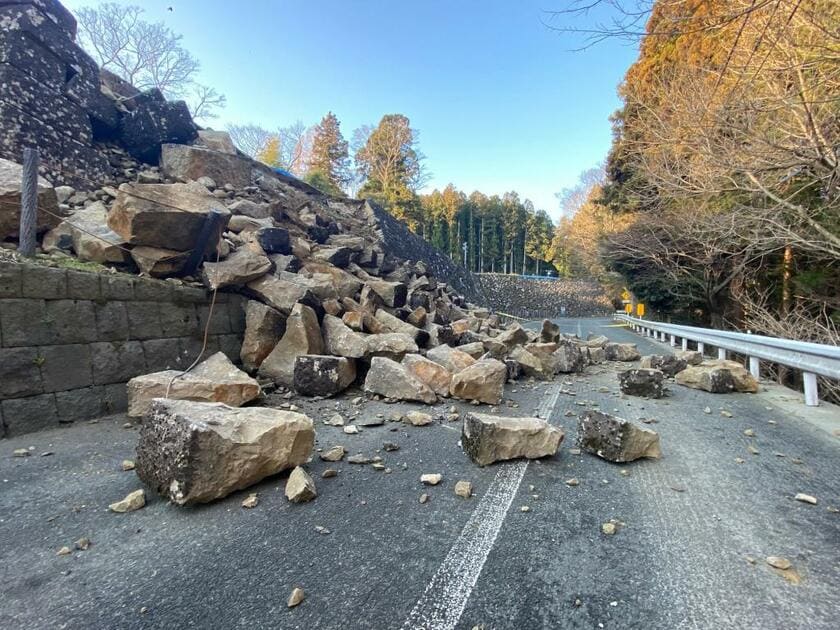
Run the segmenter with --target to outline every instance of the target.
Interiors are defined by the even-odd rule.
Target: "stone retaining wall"
[[[0,438],[7,437],[126,410],[125,382],[136,375],[167,369],[182,369],[191,364],[200,351],[211,298],[206,290],[122,274],[106,274],[0,261]],[[218,293],[209,331],[208,354],[221,350],[238,363],[244,320],[241,296]]]

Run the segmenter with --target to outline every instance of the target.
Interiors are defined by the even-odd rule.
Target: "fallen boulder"
[[[450,386],[450,394],[455,397],[467,400],[475,400],[489,404],[497,404],[501,402],[504,391],[504,385],[507,375],[507,369],[504,363],[494,359],[484,359],[454,374]]]
[[[100,263],[125,263],[128,257],[125,247],[126,242],[107,225],[107,209],[102,201],[97,201],[86,207],[75,212],[65,220],[71,235],[73,249],[80,260]]]
[[[441,365],[418,354],[406,354],[402,360],[402,364],[408,372],[410,374],[433,390],[439,396],[448,396],[452,376],[451,372]]]
[[[620,463],[632,461],[641,458],[661,458],[659,435],[653,431],[639,427],[624,419],[592,410],[579,415],[577,444],[582,449],[609,461]]]
[[[282,470],[301,465],[309,459],[313,448],[315,435],[312,420],[303,414],[262,407],[232,408],[223,404],[157,399],[151,405],[141,426],[136,461],[136,474],[146,483],[178,505],[210,502],[251,485]]]
[[[664,394],[664,389],[663,385],[664,375],[662,371],[655,369],[640,368],[623,371],[618,374],[620,389],[622,393],[635,396],[639,396],[651,398],[661,398]]]
[[[403,365],[385,357],[373,357],[365,382],[364,387],[366,392],[398,400],[412,400],[431,404],[435,402],[437,398],[434,392],[431,388],[408,372]]]
[[[245,311],[245,330],[240,353],[240,357],[245,368],[252,371],[257,369],[265,358],[275,347],[285,331],[286,318],[276,310],[255,300],[248,300]]]
[[[625,343],[617,343],[609,342],[604,347],[607,361],[620,361],[624,362],[637,360],[641,356],[635,344]]]
[[[684,351],[680,350],[675,353],[676,357],[685,361],[689,365],[698,365],[702,363],[704,359],[704,354],[696,350],[686,350]]]
[[[505,345],[509,350],[518,345],[523,345],[529,342],[529,338],[527,333],[519,323],[510,324],[507,329],[499,334],[495,338],[496,341]]]
[[[176,370],[168,370],[139,376],[130,380],[127,385],[128,408],[127,413],[130,417],[141,417],[146,413],[155,398],[162,398],[211,402],[220,402],[233,407],[237,407],[258,397],[260,393],[260,387],[257,381],[235,366],[223,352],[217,352],[187,373]]]
[[[324,355],[300,355],[295,360],[294,367],[293,386],[298,393],[308,396],[332,396],[342,391],[351,385],[356,377],[355,361],[344,357]]]
[[[547,319],[543,320],[540,335],[540,341],[546,343],[559,342],[561,337],[560,326]]]
[[[284,335],[271,352],[264,359],[259,367],[259,374],[271,378],[275,383],[289,387],[293,386],[294,378],[295,361],[298,356],[310,354],[323,354],[324,350],[322,337],[317,317],[314,310],[308,306],[299,303],[294,305],[286,322],[286,329]]]
[[[405,305],[407,296],[407,287],[404,283],[398,282],[391,282],[372,278],[366,279],[366,286],[376,294],[383,302],[387,306],[393,308],[398,308]]]
[[[640,365],[641,368],[656,369],[661,371],[668,377],[673,377],[679,372],[685,369],[688,364],[686,360],[673,355],[646,355],[641,358]]]
[[[474,364],[476,361],[473,357],[456,349],[444,344],[436,347],[427,351],[426,358],[441,365],[453,374],[461,371]]]
[[[559,343],[557,348],[551,355],[555,372],[566,373],[581,372],[585,368],[586,362],[580,348],[570,341],[564,339]]]
[[[346,325],[342,319],[332,315],[326,314],[323,319],[322,326],[322,333],[326,352],[333,355],[351,358],[361,358],[367,355],[367,340],[363,335],[356,332]]]
[[[709,360],[695,366],[690,366],[675,375],[675,379],[678,384],[694,389],[698,389],[714,393],[727,393],[732,391],[754,393],[758,392],[759,383],[743,366],[736,362],[725,360]]]
[[[294,274],[288,274],[289,278],[285,275],[281,278],[274,275],[265,275],[248,283],[247,288],[262,301],[278,310],[285,315],[289,314],[297,303],[302,303],[313,308],[320,308],[320,302],[303,278],[296,278]]]
[[[397,360],[401,360],[404,355],[411,353],[417,353],[419,349],[412,337],[401,333],[382,333],[380,334],[373,334],[366,337],[366,356],[381,356]]]
[[[179,274],[183,268],[189,256],[189,252],[184,252],[141,245],[131,248],[131,256],[137,266],[143,273],[155,278],[163,278]]]
[[[191,146],[182,144],[162,144],[161,149],[161,165],[163,173],[169,178],[182,181],[197,180],[202,177],[211,177],[220,188],[227,184],[237,188],[244,188],[251,184],[251,165],[249,161],[234,154],[203,148],[195,145]]]
[[[178,251],[188,251],[195,247],[196,239],[209,213],[213,211],[220,213],[223,227],[230,218],[230,213],[221,201],[209,194],[204,187],[196,184],[133,184],[125,183],[119,187],[116,199],[107,217],[108,226],[125,241],[133,245],[142,245]],[[210,238],[207,251],[213,251],[217,244],[217,240]]]
[[[564,437],[563,431],[538,418],[526,417],[506,417],[470,412],[464,418],[461,443],[464,451],[476,465],[485,466],[497,461],[519,458],[535,459],[556,454]]]
[[[554,372],[546,365],[542,358],[530,352],[521,346],[516,346],[509,354],[508,359],[515,362],[519,365],[519,371],[527,377],[533,377],[542,380],[552,380]]]
[[[203,266],[202,278],[206,286],[213,290],[229,286],[243,285],[264,275],[271,270],[273,265],[269,258],[258,254],[246,248],[242,248],[234,252],[224,260],[215,263],[205,262]]]

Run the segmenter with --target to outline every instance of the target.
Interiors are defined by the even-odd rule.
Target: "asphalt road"
[[[614,363],[557,382],[508,386],[513,415],[543,413],[568,432],[561,453],[550,459],[477,468],[459,450],[460,422],[413,427],[389,423],[350,436],[322,424],[336,409],[348,415],[350,398],[301,404],[317,423],[319,449],[342,443],[352,453],[377,454],[384,440],[400,444],[398,452],[379,452],[391,472],[315,459],[309,466],[320,495],[310,504],[290,505],[283,496],[284,474],[208,506],[181,509],[147,493],[148,506],[131,514],[111,514],[106,506],[142,486],[133,472],[122,472],[120,462],[132,458],[137,433],[119,416],[0,442],[0,628],[424,628],[491,629],[571,628],[836,628],[840,603],[840,513],[840,439],[831,433],[840,426],[837,407],[804,408],[796,393],[773,386],[758,394],[711,395],[671,385],[671,396],[658,401],[619,397]],[[661,433],[662,460],[615,465],[588,455],[573,455],[576,413],[595,406],[636,421],[656,419],[649,427]],[[562,320],[565,332],[604,333],[614,340],[637,342],[642,353],[667,351],[667,347],[601,320]],[[360,419],[410,407],[368,402],[361,407]],[[84,536],[94,543],[88,550],[57,557],[56,551]],[[788,557],[795,573],[774,571],[763,559],[772,555]],[[466,500],[453,495],[458,479],[472,481],[476,495]],[[304,588],[307,599],[295,609],[287,609],[286,600],[295,585]],[[441,472],[445,480],[437,487],[423,487],[418,478],[426,472]],[[613,537],[601,534],[601,525],[613,518],[625,523]],[[260,504],[250,511],[239,507],[248,492],[259,492]],[[817,506],[792,500],[798,491],[816,496]],[[31,457],[11,458],[13,449],[31,447]],[[327,466],[341,470],[335,479],[319,477]],[[563,482],[573,476],[581,482],[572,488]]]

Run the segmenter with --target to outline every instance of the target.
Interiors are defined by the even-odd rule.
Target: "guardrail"
[[[759,379],[761,359],[803,371],[803,386],[806,406],[819,406],[817,375],[840,380],[840,347],[757,335],[648,321],[617,313],[615,319],[629,323],[635,331],[665,342],[667,336],[672,347],[676,346],[679,338],[683,350],[687,350],[689,342],[694,342],[698,351],[705,352],[706,346],[717,347],[719,359],[726,359],[727,352],[734,352],[748,357],[750,371],[755,378]]]

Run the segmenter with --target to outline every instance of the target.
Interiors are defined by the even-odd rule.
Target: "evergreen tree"
[[[308,165],[309,176],[307,180],[318,188],[329,194],[341,194],[342,188],[349,184],[350,177],[348,143],[341,134],[340,123],[337,118],[332,112],[328,112],[315,128],[313,143]]]

